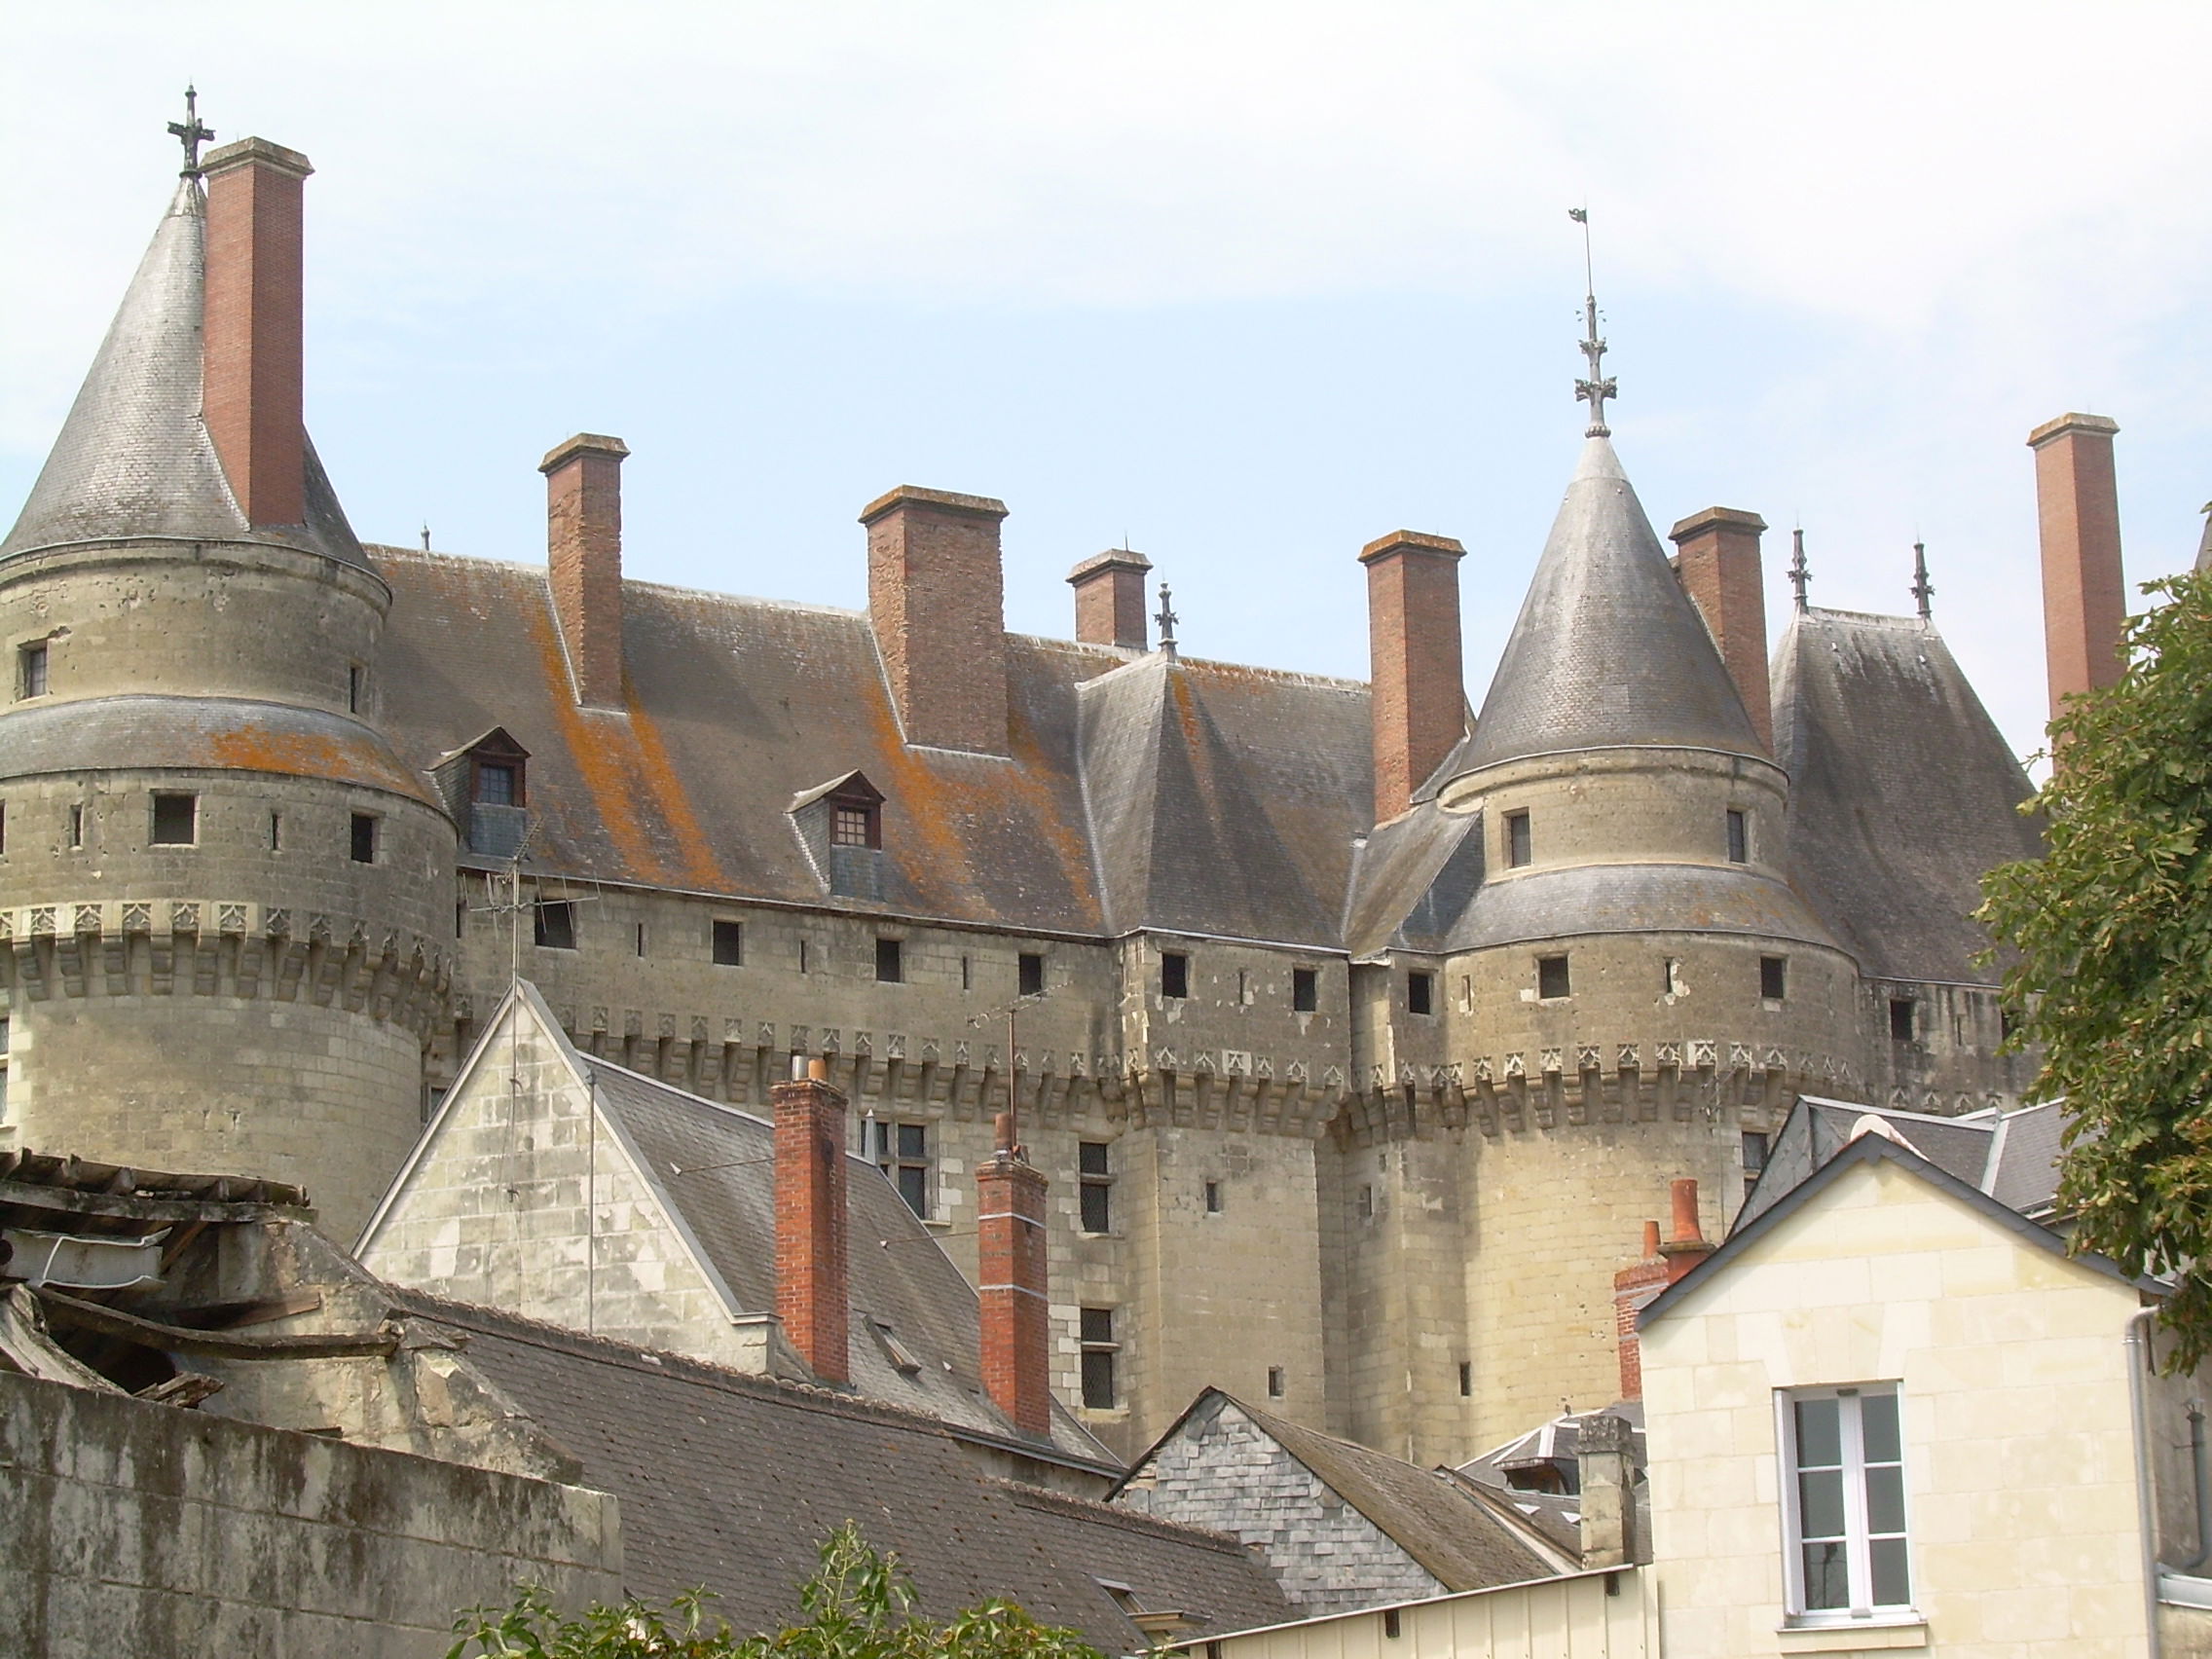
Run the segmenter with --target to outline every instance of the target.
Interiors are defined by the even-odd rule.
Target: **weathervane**
[[[1793,530],[1793,550],[1788,575],[1794,594],[1795,609],[1801,614],[1809,609],[1808,591],[1810,575],[1805,556],[1803,533],[1800,527]]]
[[[1585,240],[1586,295],[1585,316],[1586,332],[1580,348],[1588,360],[1589,378],[1576,380],[1576,397],[1591,404],[1592,420],[1585,436],[1596,437],[1610,436],[1604,414],[1605,399],[1617,396],[1617,382],[1602,373],[1602,360],[1606,349],[1605,341],[1598,334],[1599,315],[1595,296],[1587,207],[1568,208],[1569,218],[1583,227]]]
[[[1175,624],[1179,619],[1171,608],[1169,584],[1162,582],[1160,586],[1161,608],[1154,619],[1160,626],[1160,647],[1170,659],[1177,654],[1177,645],[1174,633]]]
[[[1914,580],[1911,591],[1916,603],[1919,618],[1925,622],[1932,619],[1931,600],[1935,590],[1929,580],[1924,542],[1917,540],[1914,544]]]
[[[214,139],[214,131],[201,124],[197,115],[197,96],[195,88],[189,85],[186,92],[186,114],[183,123],[170,122],[166,130],[180,139],[186,163],[179,175],[185,178],[197,179],[202,176],[199,155],[200,146]]]

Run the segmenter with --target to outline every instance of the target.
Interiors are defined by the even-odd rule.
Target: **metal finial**
[[[1802,613],[1809,609],[1808,591],[1810,576],[1805,555],[1802,528],[1793,529],[1793,550],[1788,575],[1794,594],[1795,610]]]
[[[1584,229],[1586,276],[1585,335],[1580,348],[1589,363],[1589,377],[1576,380],[1576,398],[1591,405],[1591,424],[1586,429],[1586,437],[1609,437],[1604,411],[1605,400],[1617,396],[1617,382],[1602,373],[1602,360],[1607,346],[1598,332],[1599,313],[1595,298],[1588,216],[1586,207],[1568,208],[1569,218]]]
[[[1931,600],[1935,590],[1929,580],[1923,541],[1915,540],[1914,581],[1911,590],[1916,603],[1919,617],[1923,622],[1931,620]]]
[[[185,96],[186,112],[184,121],[168,123],[166,130],[180,139],[186,161],[179,176],[196,179],[202,176],[199,156],[200,145],[214,139],[215,132],[198,120],[196,88],[188,85]]]
[[[426,521],[423,525],[421,531],[421,538],[422,546],[424,551],[431,551],[431,533]]]
[[[1169,584],[1161,581],[1160,588],[1161,608],[1154,618],[1160,629],[1160,649],[1171,659],[1177,654],[1177,644],[1173,633],[1178,617],[1171,608]]]

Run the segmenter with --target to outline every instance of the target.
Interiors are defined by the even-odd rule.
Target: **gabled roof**
[[[1688,747],[1761,756],[1763,749],[1708,631],[1675,574],[1607,438],[1588,439],[1486,698],[1462,765],[1469,770],[1538,754],[1613,747]]]
[[[1797,613],[1776,650],[1773,669],[1776,756],[1791,777],[1787,839],[1792,878],[1871,977],[1993,984],[1996,972],[1973,962],[1991,941],[1971,914],[1979,905],[1981,874],[2001,863],[2042,856],[2038,822],[2016,811],[2033,791],[2025,773],[1933,626],[1916,619],[1813,609]]]
[[[1209,1423],[1224,1406],[1235,1409],[1393,1541],[1450,1592],[1546,1576],[1557,1569],[1508,1522],[1445,1471],[1423,1469],[1380,1452],[1294,1423],[1211,1386],[1200,1393],[1115,1489],[1117,1497],[1163,1446],[1193,1426]]]
[[[252,527],[237,504],[202,415],[202,376],[205,207],[200,183],[188,178],[179,184],[16,525],[0,547],[0,558],[75,543],[149,537],[196,541],[275,541],[306,548],[365,569],[365,559],[310,443],[306,457],[307,525],[295,528]]]

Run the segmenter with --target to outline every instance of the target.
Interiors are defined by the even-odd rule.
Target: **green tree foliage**
[[[2057,764],[2033,804],[2046,817],[2047,857],[2000,866],[1985,878],[1981,918],[2013,956],[2003,984],[2015,1048],[2041,1047],[2045,1060],[2030,1098],[2069,1103],[2059,1200],[2075,1216],[2074,1247],[2103,1253],[2133,1273],[2181,1271],[2162,1317],[2178,1341],[2170,1361],[2185,1369],[2212,1349],[2212,1292],[2197,1265],[2212,1262],[2212,574],[2179,576],[2148,585],[2166,602],[2129,622],[2123,647],[2128,667],[2115,686],[2071,700],[2051,729]]]
[[[1013,1603],[994,1599],[940,1624],[914,1611],[914,1587],[896,1556],[875,1552],[849,1521],[822,1542],[816,1574],[799,1588],[801,1622],[774,1634],[739,1639],[723,1621],[707,1616],[704,1592],[679,1596],[666,1613],[635,1601],[617,1606],[594,1605],[574,1618],[563,1618],[540,1590],[526,1585],[506,1609],[477,1608],[461,1616],[448,1659],[479,1655],[527,1655],[534,1659],[1102,1659],[1071,1630],[1042,1626]]]

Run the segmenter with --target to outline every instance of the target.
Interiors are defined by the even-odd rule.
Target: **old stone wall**
[[[600,1493],[422,1458],[0,1374],[0,1604],[8,1608],[8,1646],[48,1659],[253,1654],[275,1659],[317,1659],[334,1654],[398,1659],[444,1654],[456,1613],[472,1605],[506,1604],[518,1579],[539,1581],[564,1604],[619,1598],[621,1558],[616,1500]]]

